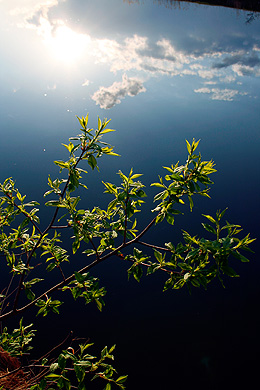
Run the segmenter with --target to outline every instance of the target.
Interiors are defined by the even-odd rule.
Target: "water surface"
[[[91,126],[95,126],[97,116],[111,118],[111,126],[117,130],[108,138],[122,157],[106,159],[100,162],[101,173],[87,177],[89,189],[84,200],[87,204],[105,204],[101,180],[117,181],[116,172],[120,169],[127,173],[132,166],[136,172],[144,173],[143,180],[147,186],[163,173],[162,166],[186,160],[185,139],[201,139],[200,151],[205,159],[214,159],[217,168],[210,200],[199,199],[191,216],[186,208],[185,216],[176,221],[176,232],[169,231],[168,225],[162,225],[160,236],[151,232],[150,240],[157,240],[158,244],[180,239],[179,228],[185,228],[194,234],[201,233],[202,214],[213,214],[218,209],[229,207],[227,218],[230,222],[241,224],[254,237],[259,236],[259,152],[260,30],[259,19],[247,24],[247,14],[226,8],[192,5],[188,7],[166,7],[167,3],[147,1],[135,3],[121,1],[53,0],[47,1],[13,0],[0,2],[1,18],[1,32],[0,47],[1,54],[0,93],[1,163],[0,180],[13,175],[20,189],[42,203],[48,174],[56,175],[57,171],[52,161],[66,156],[60,144],[79,131],[75,116],[90,113]],[[191,296],[185,291],[161,293],[162,285],[160,278],[147,278],[139,285],[133,281],[128,282],[125,267],[115,261],[96,270],[109,291],[104,311],[101,315],[93,308],[71,305],[62,310],[62,317],[50,334],[48,318],[38,338],[51,337],[51,342],[57,343],[72,327],[77,335],[89,337],[99,345],[117,343],[118,363],[121,372],[130,374],[128,389],[167,389],[181,386],[188,389],[192,385],[201,389],[237,388],[251,388],[256,374],[257,349],[259,345],[257,304],[259,296],[259,243],[254,243],[256,253],[249,264],[234,265],[242,277],[227,281],[225,290],[216,282],[207,292],[194,290]],[[145,217],[149,221],[152,202],[147,200]],[[47,222],[48,214],[42,213],[42,221]]]

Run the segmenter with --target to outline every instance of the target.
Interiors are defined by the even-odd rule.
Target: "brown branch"
[[[133,244],[139,240],[154,224],[156,220],[155,216],[151,221],[143,230],[140,234],[133,239],[127,242],[122,244],[111,252],[95,260],[90,264],[84,267],[77,272],[82,274],[82,273],[86,272],[95,266],[111,257],[115,255],[124,248],[129,246]],[[31,307],[39,300],[52,293],[63,287],[69,283],[75,278],[74,273],[64,280],[49,289],[32,301],[26,305],[19,309],[14,308],[10,311],[0,316],[0,320],[13,316],[13,315],[22,313]]]
[[[94,250],[95,250],[96,254],[96,257],[99,261],[100,257],[98,251],[91,237],[89,235],[89,238],[88,236],[89,240],[92,245]]]
[[[123,241],[125,245],[126,242],[127,226],[127,208],[129,199],[129,195],[127,192],[127,197],[125,203],[125,214],[124,229],[124,236]]]
[[[138,241],[138,244],[140,244],[144,246],[149,247],[154,249],[159,250],[170,252],[172,252],[171,250],[167,248],[161,247],[147,243],[140,241]]]
[[[10,281],[6,290],[4,299],[3,300],[1,304],[0,315],[1,315],[4,310],[4,306],[5,302],[12,293],[8,296],[9,291],[11,287],[12,282],[14,278],[14,275],[12,275],[10,279]]]
[[[57,206],[51,221],[45,230],[41,233],[39,238],[31,252],[27,260],[26,267],[28,267],[31,259],[33,255],[38,247],[41,241],[43,236],[50,230],[54,223],[56,219],[59,209]],[[16,296],[14,300],[13,309],[14,313],[15,312],[17,307],[19,298],[21,291],[23,282],[25,275],[25,270],[21,275],[20,279]],[[70,174],[69,172],[68,178],[65,185],[61,195],[59,196],[62,198],[64,197],[70,181]],[[78,164],[81,160],[83,156],[86,151],[87,150],[83,149],[78,159],[73,168],[74,169],[76,168]]]
[[[65,226],[51,226],[50,229],[63,229],[71,227],[68,225],[63,225]]]
[[[44,355],[38,359],[34,361],[36,362],[40,362],[39,361],[45,358],[49,355],[54,351],[62,346],[69,338],[70,337],[71,337],[73,333],[71,330],[70,332],[63,341],[49,351]]]

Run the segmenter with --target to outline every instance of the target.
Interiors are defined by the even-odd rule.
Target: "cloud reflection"
[[[109,87],[100,87],[99,90],[95,92],[92,98],[96,103],[98,105],[102,108],[107,109],[111,108],[117,104],[121,103],[121,101],[125,96],[129,96],[133,97],[142,92],[145,92],[146,90],[143,85],[141,80],[128,78],[126,74],[124,74],[121,82],[115,82]]]
[[[21,8],[19,2],[15,0],[16,7],[12,7],[11,14],[22,15],[24,27],[36,30],[51,50],[57,54],[59,58],[65,62],[70,60],[80,52],[84,57],[84,50],[80,50],[84,45],[92,48],[87,53],[94,64],[106,64],[111,73],[122,73],[122,82],[115,82],[109,87],[102,86],[92,95],[92,99],[102,108],[110,108],[119,103],[127,96],[133,96],[146,91],[141,80],[147,80],[157,77],[193,77],[193,83],[198,84],[190,89],[198,93],[208,93],[212,99],[230,101],[242,94],[235,87],[241,81],[241,77],[249,76],[260,77],[260,51],[259,44],[256,39],[247,40],[243,35],[232,33],[228,36],[222,36],[213,40],[201,35],[187,32],[185,36],[178,37],[174,36],[165,38],[162,34],[159,39],[141,34],[128,35],[123,39],[117,34],[118,39],[96,38],[88,31],[75,32],[67,23],[59,12],[59,8],[65,0],[44,0],[38,1],[27,0]],[[87,86],[91,81],[88,74],[82,74],[82,85]],[[204,87],[207,81],[218,86],[213,89]],[[80,7],[75,6],[74,12],[79,12]],[[232,88],[225,88],[225,84],[231,84]],[[198,88],[199,82],[203,87]]]
[[[238,90],[228,89],[223,89],[215,88],[209,89],[211,88],[204,87],[193,91],[196,93],[199,93],[210,94],[212,100],[232,101],[233,101],[235,96],[239,94],[239,92]]]

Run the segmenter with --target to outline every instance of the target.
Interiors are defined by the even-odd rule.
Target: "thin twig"
[[[125,214],[124,229],[124,237],[123,241],[125,245],[126,242],[127,226],[127,208],[129,199],[129,195],[127,192],[127,197],[125,203]],[[127,188],[128,190],[128,187]]]
[[[34,361],[37,362],[38,362],[43,359],[49,355],[54,351],[62,346],[69,338],[70,337],[71,337],[73,333],[71,330],[70,332],[62,342],[53,348],[44,355],[38,359]]]
[[[161,247],[147,243],[140,241],[138,241],[138,244],[145,245],[143,246],[149,247],[154,249],[159,250],[170,252],[172,252],[169,248]]]
[[[115,249],[111,252],[95,260],[90,264],[82,268],[78,273],[83,273],[89,270],[98,264],[104,261],[114,255],[115,255],[123,249],[133,244],[139,240],[154,224],[156,220],[157,216],[156,215],[151,221],[143,230],[141,233],[131,240],[125,243],[122,243],[119,247]],[[63,287],[69,283],[75,278],[74,273],[61,282],[52,287],[47,291],[42,294],[26,305],[19,309],[14,309],[0,316],[0,320],[13,316],[15,314],[22,313],[31,307],[39,300],[54,292]]]
[[[54,223],[58,213],[60,207],[56,207],[56,209],[52,218],[49,224],[45,230],[41,233],[39,238],[31,252],[27,260],[26,267],[28,267],[31,259],[45,234],[50,230]],[[22,287],[23,282],[25,275],[25,270],[21,275],[20,279],[16,296],[14,302],[13,306],[13,310],[16,311],[17,306]],[[70,181],[70,174],[69,172],[68,178],[65,185],[61,195],[59,196],[62,198],[64,197]],[[83,155],[86,151],[87,150],[83,149],[78,159],[73,168],[74,169],[76,168],[78,164],[81,160],[83,156]]]
[[[94,250],[95,250],[97,259],[100,259],[100,257],[97,249],[91,237],[89,235],[88,239],[89,237],[89,240],[92,245]]]
[[[51,226],[50,229],[65,229],[71,227],[69,225],[66,225],[62,226]]]

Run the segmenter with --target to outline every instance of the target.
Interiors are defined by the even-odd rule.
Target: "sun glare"
[[[86,49],[90,42],[90,37],[86,35],[77,33],[65,26],[61,26],[56,29],[55,34],[50,37],[46,43],[50,47],[53,54],[56,59],[64,63],[69,64],[75,63],[79,59],[86,53]]]

